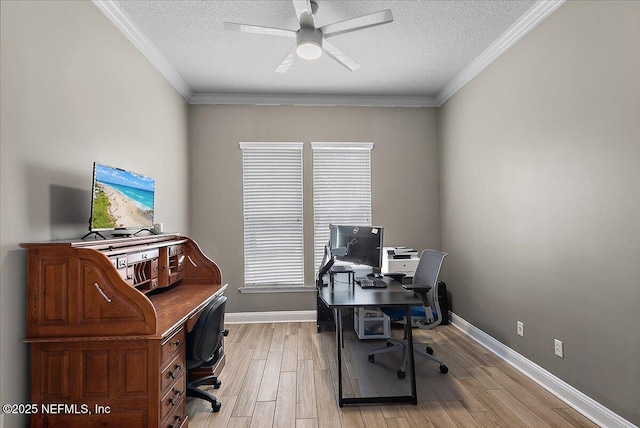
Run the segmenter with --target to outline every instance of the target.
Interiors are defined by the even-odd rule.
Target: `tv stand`
[[[107,238],[100,233],[101,232],[95,231],[90,231],[81,238],[83,240],[88,237],[92,235],[94,235],[94,239],[97,239],[98,236],[102,238],[102,239],[106,239]]]
[[[131,235],[136,236],[141,232],[146,231],[153,234],[153,229],[149,228],[142,228]]]

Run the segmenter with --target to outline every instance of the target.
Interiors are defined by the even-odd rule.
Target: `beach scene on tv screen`
[[[92,211],[92,229],[131,228],[143,228],[152,227],[153,221],[155,179],[138,174],[102,165],[96,164],[95,169],[93,204]]]

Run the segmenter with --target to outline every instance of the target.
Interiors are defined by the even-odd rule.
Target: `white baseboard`
[[[316,310],[309,310],[307,311],[284,311],[262,312],[255,312],[225,313],[225,323],[231,324],[242,323],[271,323],[294,322],[305,322],[316,321]]]
[[[453,325],[486,348],[540,385],[592,421],[602,427],[613,428],[637,428],[639,427],[623,418],[562,380],[479,329],[454,313],[449,312],[452,325]]]

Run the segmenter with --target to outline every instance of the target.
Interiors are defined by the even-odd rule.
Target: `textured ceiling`
[[[319,9],[315,17],[316,27],[386,9],[392,9],[394,19],[392,23],[334,37],[330,41],[363,66],[353,73],[325,55],[314,61],[297,60],[286,74],[274,73],[275,69],[295,43],[294,39],[272,36],[224,31],[222,23],[226,21],[297,30],[298,25],[294,9],[289,0],[247,0],[138,1],[120,0],[117,4],[133,23],[166,59],[195,94],[347,95],[352,96],[411,96],[434,97],[535,4],[534,0],[500,1],[384,1],[318,0]]]

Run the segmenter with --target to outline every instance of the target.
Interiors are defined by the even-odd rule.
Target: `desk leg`
[[[406,317],[405,332],[407,336],[408,341],[409,364],[411,372],[411,392],[412,400],[413,404],[417,404],[417,395],[416,378],[414,358],[413,343],[412,331],[411,324],[411,307],[407,306],[406,309]]]
[[[411,320],[410,305],[406,309],[406,315],[408,322],[404,329],[408,339],[409,364],[411,372],[411,396],[386,396],[364,397],[352,397],[344,398],[342,384],[342,346],[344,338],[342,327],[342,316],[340,307],[334,307],[336,335],[337,360],[338,368],[338,403],[340,408],[346,405],[372,404],[383,403],[408,403],[417,404],[417,397],[416,378],[413,351],[413,341],[411,327]]]
[[[343,407],[342,376],[342,349],[341,345],[343,340],[342,325],[341,308],[335,308],[336,339],[337,354],[338,374],[338,389],[339,395],[338,399],[340,407]]]

